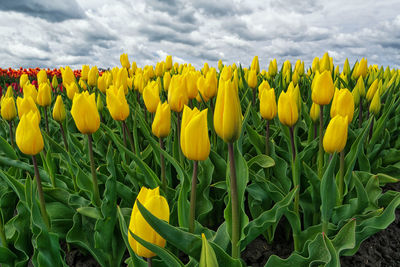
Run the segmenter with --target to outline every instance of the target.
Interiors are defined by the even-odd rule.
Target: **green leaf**
[[[12,251],[5,247],[0,247],[0,263],[5,264],[12,266],[14,265],[14,261],[17,257]]]
[[[275,161],[270,157],[266,155],[262,154],[261,154],[254,157],[247,162],[248,168],[250,168],[255,164],[263,168],[269,168],[275,166]]]
[[[102,218],[102,216],[98,209],[93,207],[81,207],[76,210],[76,211],[81,214],[85,216],[90,218],[95,219],[97,220]]]
[[[320,188],[321,196],[321,217],[322,221],[328,223],[331,217],[334,208],[336,203],[336,186],[334,176],[334,169],[336,165],[336,159],[338,154],[334,153],[322,178],[321,183],[321,190]]]
[[[215,253],[213,249],[208,242],[204,234],[202,234],[202,247],[199,265],[199,267],[217,267],[219,266],[217,261]]]
[[[14,148],[2,137],[0,135],[0,151],[2,151],[5,155],[6,156],[11,159],[16,160],[18,159],[17,155]]]

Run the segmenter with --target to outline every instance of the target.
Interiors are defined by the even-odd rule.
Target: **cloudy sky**
[[[261,68],[266,68],[270,59],[277,58],[279,64],[288,59],[292,61],[302,59],[309,66],[315,56],[321,57],[326,50],[334,59],[334,63],[342,65],[346,57],[353,63],[362,57],[367,57],[369,63],[400,68],[400,1],[344,0],[340,1],[328,0],[315,1],[311,0],[280,0],[266,1],[236,0],[232,1],[224,0],[189,1],[179,0],[133,0],[108,1],[87,0],[0,0],[0,67],[58,67],[67,65],[79,69],[83,63],[105,68],[119,65],[119,54],[125,53],[140,66],[152,64],[164,59],[167,54],[173,55],[174,61],[191,63],[200,68],[206,62],[214,66],[220,58],[225,63],[239,62],[248,66],[255,54],[259,56]]]

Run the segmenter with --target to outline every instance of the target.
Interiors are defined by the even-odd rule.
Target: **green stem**
[[[320,179],[322,179],[323,173],[323,159],[324,155],[323,144],[323,105],[321,105],[320,108],[320,116],[319,120],[320,120],[319,138],[319,142],[318,161],[318,175]]]
[[[68,144],[65,133],[63,126],[61,122],[59,122],[60,127],[60,131],[62,135],[63,140],[66,151],[68,152]]]
[[[121,123],[122,123],[122,127],[123,137],[123,142],[125,147],[127,147],[127,143],[126,132],[123,120]]]
[[[190,233],[194,233],[195,221],[195,217],[196,199],[196,195],[197,177],[198,165],[198,161],[193,161],[193,172],[191,188],[190,208],[189,225],[189,231]]]
[[[161,176],[162,188],[165,194],[167,194],[167,183],[165,175],[165,159],[163,153],[160,152],[160,156],[161,172]],[[163,150],[164,150],[164,143],[161,137],[159,139],[160,149]]]
[[[359,104],[359,128],[363,127],[362,126],[363,117],[362,114],[362,97],[360,97]]]
[[[238,199],[237,182],[236,170],[234,154],[234,150],[233,143],[228,143],[229,160],[230,170],[230,194],[231,198],[232,216],[232,232],[231,230],[232,235],[231,239],[232,247],[232,257],[236,259],[240,257],[239,236],[240,232],[239,226],[240,222],[239,213]]]
[[[256,88],[254,88],[252,89],[253,93],[252,103],[253,107],[256,105]]]
[[[91,169],[92,178],[93,192],[93,198],[94,204],[98,207],[100,207],[101,204],[99,191],[98,186],[97,175],[95,167],[93,152],[92,139],[92,138],[91,134],[88,134],[88,141],[89,153]]]
[[[48,119],[47,110],[47,106],[44,107],[45,119],[46,131],[49,136],[49,130]]]
[[[294,188],[299,187],[300,187],[300,183],[296,171],[295,163],[296,159],[296,150],[294,136],[294,128],[293,126],[289,128],[290,130],[291,149],[292,151],[292,162],[291,166],[292,172],[292,177]],[[299,196],[300,188],[299,188],[296,193],[294,201],[294,211],[297,217],[300,218],[299,211]],[[299,247],[298,237],[297,232],[293,231],[293,235],[294,247],[295,251],[298,251]]]
[[[373,135],[374,120],[374,118],[372,118],[372,121],[370,126],[369,135],[369,140],[371,140]]]
[[[3,222],[1,214],[0,215],[0,239],[3,246],[3,247],[7,248],[8,247],[7,245],[7,241],[4,228]]]
[[[10,139],[12,147],[13,148],[14,148],[13,133],[13,129],[12,122],[10,119],[9,123],[9,127]]]
[[[180,112],[177,112],[177,136],[179,151],[179,161],[181,165],[182,167],[183,165],[183,157],[181,148],[180,143],[180,139],[181,123]]]
[[[345,154],[343,149],[340,153],[340,160],[339,177],[339,199],[337,204],[340,205],[343,203],[344,185],[344,180],[345,162]]]
[[[152,258],[147,258],[147,263],[148,267],[152,267],[153,266],[152,262]]]
[[[266,125],[266,130],[265,145],[265,153],[268,157],[270,153],[269,145],[269,141],[270,133],[269,134],[270,123],[268,119]]]
[[[32,157],[34,168],[35,175],[37,186],[39,196],[40,206],[41,213],[44,221],[48,230],[50,230],[50,222],[46,211],[46,207],[44,195],[42,187],[41,180],[37,164],[36,157],[35,155],[32,155]]]

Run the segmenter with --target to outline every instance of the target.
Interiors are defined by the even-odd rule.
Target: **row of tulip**
[[[199,71],[189,64],[173,64],[171,56],[153,66],[139,67],[124,54],[120,58],[122,67],[103,72],[85,65],[81,71],[73,71],[68,67],[59,69],[60,77],[39,69],[34,77],[25,73],[12,80],[18,86],[9,86],[1,101],[0,154],[2,188],[0,226],[0,262],[14,266],[25,266],[30,258],[35,266],[65,266],[64,253],[59,244],[59,240],[88,251],[103,266],[120,266],[126,249],[130,255],[126,262],[129,266],[144,266],[153,262],[166,266],[183,266],[178,250],[189,256],[188,266],[240,266],[245,264],[239,256],[250,242],[262,234],[269,244],[273,242],[276,229],[280,225],[292,236],[294,252],[287,260],[272,255],[266,266],[285,266],[316,263],[337,266],[341,255],[352,255],[366,238],[389,225],[394,219],[394,211],[400,204],[400,193],[391,191],[382,193],[381,186],[398,181],[400,174],[399,102],[400,70],[368,65],[366,58],[351,67],[346,59],[341,73],[327,53],[320,59],[316,57],[307,72],[302,61],[297,61],[294,67],[286,60],[279,71],[276,60],[270,61],[268,70],[260,70],[258,58],[254,58],[249,69],[237,65],[225,66],[219,60],[218,71],[207,64]],[[16,150],[14,146],[14,122],[18,122],[15,135]],[[52,107],[52,120],[48,118],[48,109]]]

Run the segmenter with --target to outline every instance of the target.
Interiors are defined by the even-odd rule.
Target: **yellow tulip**
[[[169,134],[171,126],[171,110],[169,104],[166,102],[163,103],[159,102],[152,125],[152,133],[159,138],[167,137]]]
[[[249,87],[253,89],[256,88],[257,84],[257,75],[256,71],[252,70],[251,69],[248,73],[248,83]]]
[[[163,76],[164,72],[164,62],[158,62],[156,65],[155,71],[155,75],[158,77],[159,77]]]
[[[343,72],[346,76],[350,74],[350,67],[349,62],[347,57],[344,63],[343,70]]]
[[[97,109],[100,113],[102,111],[104,106],[101,95],[99,93],[97,96],[96,103]]]
[[[267,120],[271,120],[276,116],[277,112],[277,107],[276,102],[275,93],[274,89],[266,89],[261,92],[260,105],[260,112],[262,117]]]
[[[165,73],[163,77],[163,83],[164,91],[168,91],[171,79],[171,76],[169,72],[165,72]]]
[[[28,96],[32,97],[36,104],[38,92],[36,88],[33,84],[27,83],[23,88],[23,93],[24,97],[28,97]]]
[[[171,110],[178,112],[182,112],[184,105],[188,104],[188,99],[187,92],[185,86],[185,81],[183,76],[179,75],[174,75],[171,80],[171,81],[168,92],[168,103],[170,104]]]
[[[81,78],[79,79],[86,81],[88,80],[88,74],[90,69],[89,65],[83,65],[82,67],[81,74]]]
[[[103,75],[98,78],[97,83],[97,87],[102,93],[106,93],[107,86],[106,81],[107,78],[105,74],[104,76],[104,72]]]
[[[79,85],[82,89],[83,90],[85,90],[83,91],[87,90],[87,83],[81,78],[78,83]]]
[[[207,88],[206,81],[206,79],[202,75],[198,77],[197,83],[197,87],[199,92],[197,96],[196,95],[196,100],[201,103],[203,98],[204,102],[206,102],[210,99],[206,97],[205,92]]]
[[[88,78],[87,82],[89,86],[93,87],[97,85],[98,75],[99,77],[99,72],[97,66],[93,66],[90,70],[88,74]]]
[[[279,97],[278,102],[278,116],[281,123],[287,126],[291,127],[297,122],[298,118],[298,109],[296,100],[293,94],[291,94],[287,92],[282,91]]]
[[[360,97],[365,97],[365,85],[362,77],[361,75],[358,79],[358,80],[356,84],[357,89],[359,93]]]
[[[371,101],[369,109],[370,113],[372,113],[376,116],[378,116],[379,112],[381,108],[381,104],[379,91],[376,91],[374,96]]]
[[[358,65],[357,69],[355,69],[356,73],[356,78],[361,77],[365,78],[367,74],[368,70],[368,63],[367,59],[363,58],[362,58]]]
[[[215,130],[219,137],[223,139],[226,143],[232,143],[239,138],[241,132],[242,124],[242,116],[240,102],[238,94],[238,89],[236,84],[232,81],[229,80],[224,82],[220,82],[217,95],[214,114],[214,126]]]
[[[124,53],[120,55],[120,62],[123,68],[129,69],[130,67],[130,63],[128,58],[128,54]]]
[[[42,69],[37,73],[37,77],[38,85],[45,83],[49,82],[48,81],[48,79],[46,71],[43,69]]]
[[[319,70],[320,72],[329,71],[329,73],[331,69],[330,66],[330,58],[328,52],[326,52],[323,56],[323,57],[319,62]]]
[[[320,62],[318,57],[315,57],[312,62],[312,66],[311,68],[313,73],[318,72],[316,71],[320,71]]]
[[[72,84],[66,85],[65,86],[68,98],[71,100],[73,100],[75,94],[80,92],[79,91],[77,84],[74,82],[70,83]]]
[[[152,113],[156,112],[157,107],[160,101],[160,90],[157,82],[156,81],[152,81],[144,88],[143,93],[143,99],[146,107],[149,112]]]
[[[268,70],[268,74],[272,77],[276,75],[277,73],[277,63],[276,59],[274,59],[270,61]]]
[[[137,69],[137,65],[135,61],[133,61],[132,64],[131,69],[133,74],[135,74]]]
[[[188,159],[198,161],[207,159],[209,155],[210,151],[210,143],[208,134],[207,119],[207,109],[200,111],[195,107],[193,110],[185,105],[183,111],[181,129],[180,138],[181,148],[183,153]]]
[[[128,117],[129,113],[129,106],[126,99],[123,87],[122,86],[118,89],[115,87],[111,86],[106,92],[106,101],[107,107],[113,119],[119,121],[123,121]]]
[[[257,75],[260,71],[259,62],[258,56],[254,56],[254,57],[251,64],[251,69],[255,71]]]
[[[159,187],[153,189],[149,189],[142,187],[138,195],[132,210],[129,227],[129,230],[134,234],[147,241],[160,247],[164,247],[166,244],[166,240],[164,239],[149,225],[140,212],[137,205],[137,201],[141,201],[139,202],[156,217],[169,223],[170,212],[168,202],[164,197],[160,195],[159,191]],[[157,255],[143,246],[133,238],[131,234],[128,232],[128,237],[129,243],[132,249],[138,256],[143,257],[150,258]]]
[[[218,61],[218,68],[220,72],[221,72],[224,66],[221,59]]]
[[[349,123],[352,121],[354,113],[354,101],[353,94],[347,89],[342,89],[338,90],[337,87],[335,93],[332,103],[330,113],[331,118],[335,117],[338,114],[344,117],[346,116],[348,117],[348,121]]]
[[[51,102],[51,90],[50,86],[46,83],[43,83],[39,85],[39,88],[37,96],[37,101],[36,101],[40,106],[45,107],[50,106]]]
[[[324,150],[328,153],[341,152],[344,148],[346,144],[347,140],[348,128],[348,118],[340,115],[336,115],[335,117],[331,119],[327,127],[323,140],[323,144]]]
[[[12,86],[8,86],[7,89],[5,96],[6,97],[13,97],[14,95]]]
[[[1,108],[1,114],[2,118],[8,121],[10,121],[16,117],[17,113],[15,105],[15,102],[13,97],[2,97],[0,106]]]
[[[187,95],[189,99],[193,99],[198,95],[197,80],[200,75],[199,73],[193,72],[189,72],[185,74],[185,78],[184,78],[186,82]]]
[[[165,66],[164,64],[165,70],[169,71],[170,69],[171,71],[172,65],[172,57],[171,55],[167,55],[165,62]]]
[[[100,126],[100,119],[96,104],[95,94],[90,94],[86,91],[82,93],[76,93],[74,97],[71,110],[71,114],[79,131],[84,134],[91,134],[97,131]]]
[[[55,106],[54,104],[53,110],[53,114],[52,112],[53,118],[53,119],[59,122],[61,122],[65,120],[66,114],[65,108],[61,95],[58,95],[56,99]]]
[[[206,76],[209,70],[210,70],[209,65],[207,62],[205,62],[203,67],[202,70],[201,69],[203,75]]]
[[[16,132],[16,142],[18,146],[22,153],[29,155],[35,155],[39,153],[43,148],[44,144],[42,135],[39,126],[39,119],[37,115],[34,111],[29,111],[28,113],[23,115],[17,127]]]
[[[56,75],[53,75],[51,84],[52,84],[53,89],[56,90],[58,86],[58,80]]]
[[[334,94],[334,87],[330,71],[325,70],[325,71],[320,74],[317,79],[314,87],[312,91],[312,101],[320,105],[326,105],[330,103]]]
[[[69,66],[65,66],[67,67],[65,69],[61,69],[63,85],[65,87],[73,82],[74,82],[75,84],[76,80],[75,76],[73,72]]]
[[[126,68],[120,68],[118,72],[116,81],[114,84],[114,85],[116,88],[120,88],[122,85],[125,95],[128,93],[128,86],[127,81],[128,77],[128,73]]]
[[[366,99],[370,102],[374,96],[375,94],[378,89],[379,83],[379,78],[377,78],[371,85],[368,90],[366,95]]]
[[[211,68],[207,73],[205,83],[206,83],[206,87],[204,91],[204,95],[209,99],[213,98],[216,95],[217,91],[217,82],[218,82],[216,74],[216,70],[215,68]]]
[[[32,111],[37,115],[39,122],[40,120],[40,114],[38,109],[34,101],[31,96],[24,96],[24,98],[17,97],[17,105],[18,115],[20,119],[21,119],[23,115],[28,113],[31,111]]]
[[[318,121],[319,120],[320,112],[320,106],[317,104],[313,102],[311,107],[310,110],[310,116],[312,120],[314,123]]]
[[[22,74],[20,77],[20,87],[23,88],[26,83],[30,83],[29,78],[27,74]]]

